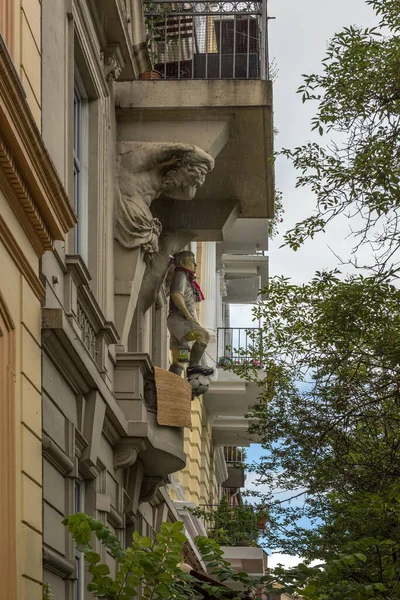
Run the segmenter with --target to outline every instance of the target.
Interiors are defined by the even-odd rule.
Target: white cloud
[[[296,566],[303,561],[300,556],[293,556],[285,554],[279,553],[275,553],[268,556],[268,568],[273,569],[277,567],[278,565],[282,565],[286,568],[291,568]]]

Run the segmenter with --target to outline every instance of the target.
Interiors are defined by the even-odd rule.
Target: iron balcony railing
[[[253,1],[234,0],[224,1],[213,1],[169,2],[165,0],[145,2],[144,9],[150,56],[153,67],[165,79],[268,79],[268,31],[267,0]]]
[[[250,361],[256,367],[263,368],[262,357],[262,328],[217,328],[217,342],[218,366],[240,365]]]
[[[228,446],[224,446],[224,455],[227,465],[238,464],[245,462],[245,455],[246,453],[244,447]]]

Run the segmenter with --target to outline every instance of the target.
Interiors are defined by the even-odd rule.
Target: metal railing
[[[150,57],[154,69],[160,73],[163,79],[268,79],[268,31],[267,0],[253,1],[246,0],[173,2],[162,0],[154,1],[145,1],[144,8]]]
[[[231,446],[224,446],[224,452],[225,460],[228,465],[232,464],[243,463],[245,459],[245,449],[241,447]]]
[[[238,365],[251,361],[256,366],[262,367],[262,328],[217,328],[217,346],[218,366],[229,366],[229,364]]]

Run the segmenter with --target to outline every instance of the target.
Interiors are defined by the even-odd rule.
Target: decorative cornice
[[[44,296],[45,290],[38,277],[25,256],[25,254],[15,240],[5,221],[0,214],[0,241],[4,246],[6,248],[12,259],[30,286],[37,298],[40,299]]]
[[[4,138],[0,134],[0,166],[9,184],[15,198],[19,201],[24,213],[39,239],[44,250],[51,250],[53,245],[53,239],[41,215],[39,210],[25,184],[18,168],[9,149],[6,144]],[[13,204],[13,197],[8,200]]]
[[[76,218],[64,188],[49,155],[28,104],[19,79],[2,37],[0,36],[0,121],[2,134],[0,148],[0,167],[23,208],[23,218],[20,211],[15,211],[20,221],[25,225],[24,220],[29,223],[40,242],[43,252],[52,247],[52,240],[57,239],[63,240],[66,233],[76,224]]]

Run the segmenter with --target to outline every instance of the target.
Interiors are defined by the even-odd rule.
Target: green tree
[[[308,186],[316,197],[316,211],[294,226],[285,236],[286,243],[295,250],[308,239],[314,236],[340,215],[349,217],[356,251],[360,245],[369,244],[376,258],[369,266],[377,267],[379,272],[397,270],[394,254],[400,247],[399,209],[400,205],[400,85],[399,81],[400,63],[400,0],[366,0],[376,13],[376,26],[372,28],[348,27],[333,37],[328,46],[321,74],[304,75],[304,83],[299,89],[303,102],[317,102],[316,116],[312,119],[312,128],[321,134],[322,143],[310,142],[294,149],[285,149],[281,153],[289,158],[300,173],[297,179],[297,187]]]
[[[92,580],[86,588],[96,596],[110,600],[129,600],[138,597],[148,600],[174,599],[179,600],[199,600],[210,597],[228,600],[245,600],[250,596],[256,600],[261,600],[258,591],[262,587],[268,588],[271,577],[253,578],[244,573],[237,573],[223,558],[223,554],[216,542],[206,537],[199,537],[196,542],[203,559],[211,575],[221,583],[215,585],[206,581],[201,581],[192,575],[183,571],[179,566],[183,561],[183,552],[187,539],[183,532],[184,527],[182,522],[164,522],[153,540],[134,531],[131,545],[123,550],[117,537],[101,522],[83,513],[77,513],[63,520],[72,535],[78,550],[84,554]],[[101,556],[93,550],[92,543],[93,533],[115,561],[116,573],[111,573],[109,566],[101,562]],[[228,580],[239,585],[241,591],[235,591],[221,584]]]
[[[247,363],[233,367],[238,374],[258,384],[260,389],[260,402],[250,412],[254,422],[251,429],[260,436],[266,454],[254,468],[259,482],[269,490],[258,502],[269,506],[269,526],[266,535],[268,547],[305,557],[307,561],[320,560],[324,568],[304,567],[285,576],[287,581],[295,582],[299,589],[306,584],[305,598],[337,600],[377,597],[394,600],[400,596],[400,291],[388,283],[359,276],[341,280],[338,272],[318,273],[310,283],[298,286],[283,278],[273,278],[266,291],[266,298],[255,307],[254,319],[263,323],[262,348],[258,345],[259,336],[255,337],[252,352],[265,364],[265,377],[260,380],[260,372]],[[276,499],[276,488],[287,491],[292,502]]]

